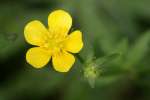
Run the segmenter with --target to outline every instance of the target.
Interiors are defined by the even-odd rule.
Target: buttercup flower
[[[24,33],[25,38],[28,43],[35,46],[35,47],[29,49],[26,54],[26,59],[29,64],[36,68],[41,68],[45,66],[50,60],[52,57],[52,62],[55,70],[59,72],[68,72],[73,65],[75,61],[75,57],[70,53],[78,53],[82,48],[83,47],[82,34],[79,30],[74,31],[69,34],[68,33],[71,27],[72,23],[72,19],[70,15],[66,12],[62,10],[57,10],[50,13],[50,15],[48,17],[48,29],[46,29],[46,28],[40,21],[36,20],[30,22],[25,26]]]

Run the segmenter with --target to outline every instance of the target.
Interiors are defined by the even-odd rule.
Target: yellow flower
[[[81,50],[83,46],[82,37],[82,33],[78,30],[77,30],[73,32],[68,35],[68,33],[71,27],[72,23],[72,19],[70,15],[66,12],[62,10],[57,10],[50,13],[50,15],[48,17],[48,29],[39,21],[38,20],[32,21],[25,26],[24,33],[25,38],[28,43],[35,46],[27,51],[26,55],[26,59],[29,64],[36,68],[40,68],[44,67],[50,60],[52,56],[52,62],[55,70],[59,72],[68,72],[73,65],[75,61],[75,57],[70,53],[77,53]]]

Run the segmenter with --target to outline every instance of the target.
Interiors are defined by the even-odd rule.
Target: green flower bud
[[[95,86],[95,82],[99,75],[100,70],[99,72],[99,70],[94,63],[90,62],[92,63],[87,64],[84,69],[84,76],[87,80],[92,88],[96,87]]]

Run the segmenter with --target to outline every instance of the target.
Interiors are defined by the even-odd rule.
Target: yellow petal
[[[48,21],[49,29],[50,33],[57,37],[58,36],[66,36],[68,32],[71,27],[72,23],[72,19],[70,15],[66,12],[62,10],[58,10],[54,11],[51,13],[50,14],[48,17]]]
[[[74,53],[78,53],[82,48],[83,47],[82,34],[79,30],[72,32],[67,38],[67,39],[64,43],[64,49],[70,52]]]
[[[50,54],[42,48],[40,47],[36,47],[29,49],[26,54],[26,58],[27,62],[33,66],[33,67],[37,68],[41,68],[46,65],[49,61],[51,57],[51,54]]]
[[[37,45],[40,46],[44,44],[48,37],[48,31],[40,21],[34,20],[36,21],[32,21],[25,26],[24,33],[25,38],[27,42],[33,45]]]
[[[52,59],[53,65],[55,70],[59,72],[68,72],[73,65],[75,61],[75,59],[73,55],[68,53],[64,51],[63,52],[59,52],[59,53],[53,56],[52,55]]]

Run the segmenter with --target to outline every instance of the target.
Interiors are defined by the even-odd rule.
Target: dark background
[[[4,0],[0,2],[0,100],[150,100],[150,30],[150,0]],[[96,80],[95,88],[91,88],[83,74],[82,68],[86,67],[78,60],[78,59],[73,67],[70,72],[66,73],[59,73],[55,71],[52,67],[50,63],[42,69],[34,69],[33,67],[26,63],[25,56],[26,51],[32,46],[26,43],[23,35],[24,27],[28,22],[36,19],[42,21],[47,27],[47,18],[48,14],[57,9],[62,9],[68,11],[72,15],[73,19],[73,25],[71,30],[80,29],[83,33],[84,47],[80,54],[84,60],[88,60],[87,55],[93,54],[97,58],[114,53],[119,53],[122,55],[118,58],[110,61],[104,66],[99,66],[101,70],[100,75]]]

